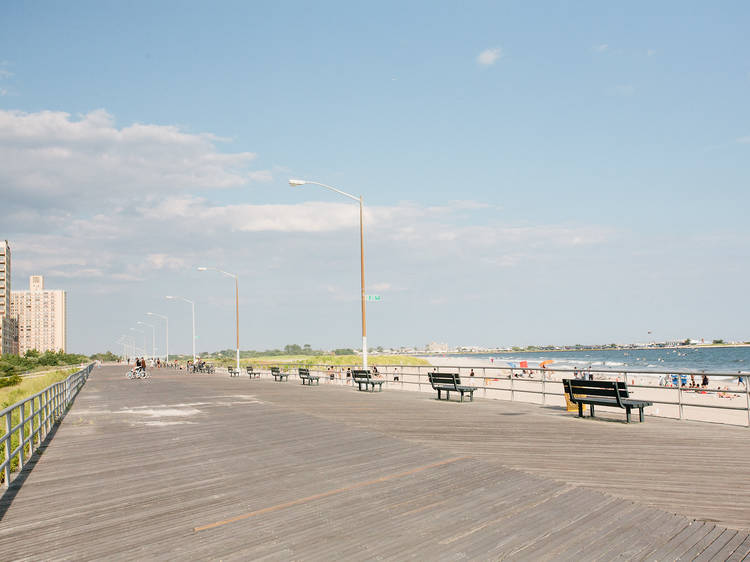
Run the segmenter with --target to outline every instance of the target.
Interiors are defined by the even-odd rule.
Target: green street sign
[[[366,295],[366,300],[369,302],[379,302],[382,300],[382,296],[378,295]]]

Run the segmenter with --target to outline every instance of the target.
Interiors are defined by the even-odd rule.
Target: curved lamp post
[[[146,315],[158,317],[165,320],[166,326],[166,334],[165,332],[166,340],[165,338],[166,346],[166,357],[165,359],[168,363],[169,359],[169,322],[167,316],[156,313],[151,312],[147,312]]]
[[[150,327],[152,330],[152,355],[150,359],[155,360],[155,326],[152,324],[146,323],[141,321],[137,321],[137,325],[138,324]],[[145,348],[145,343],[144,346]]]
[[[169,295],[165,298],[172,300],[177,299],[182,300],[186,302],[191,304],[192,310],[192,347],[193,363],[195,363],[196,359],[195,342],[196,338],[195,331],[195,305],[194,301],[188,299],[180,296],[175,296]]]
[[[238,293],[238,275],[233,274],[213,267],[198,267],[198,271],[207,271],[209,270],[218,272],[234,279],[235,281],[236,305],[236,368],[239,373],[240,366],[239,334],[239,316]]]
[[[339,194],[359,202],[360,234],[361,297],[362,335],[362,348],[363,368],[368,369],[367,352],[366,314],[365,276],[364,269],[364,253],[363,230],[363,200],[362,196],[357,197],[329,185],[314,181],[295,179],[290,179],[289,184],[294,187],[300,187],[306,184],[311,184],[326,188]]]
[[[135,328],[130,328],[131,331],[139,332],[144,335],[143,336],[143,345],[142,352],[143,350],[143,355],[146,355],[146,335],[145,331]],[[135,345],[135,338],[134,341],[134,346],[133,344],[134,350],[138,351]]]

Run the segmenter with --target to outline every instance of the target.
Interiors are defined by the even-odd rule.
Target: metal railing
[[[523,369],[499,366],[418,366],[395,365],[378,367],[378,374],[385,379],[389,387],[408,391],[433,392],[427,374],[433,371],[458,373],[462,378],[462,383],[476,387],[478,397],[532,403],[549,406],[566,407],[565,395],[561,378],[572,378],[577,373],[592,374],[597,380],[625,380],[632,398],[650,400],[654,405],[646,409],[648,415],[678,419],[730,424],[750,427],[750,389],[747,382],[742,390],[729,390],[725,379],[738,377],[737,373],[692,371],[699,383],[705,374],[712,383],[709,387],[667,386],[638,382],[634,379],[648,377],[656,383],[660,376],[670,378],[676,375],[680,383],[683,376],[688,381],[691,373],[675,371],[584,369],[542,369],[535,367]],[[333,366],[319,365],[307,365],[310,371],[320,375],[323,383],[347,384],[346,369],[361,368],[356,365]],[[295,373],[297,365],[279,363],[275,365]],[[715,377],[722,377],[718,387]]]
[[[88,378],[94,365],[91,363],[65,379],[0,411],[0,417],[5,421],[5,433],[0,438],[0,445],[4,452],[3,460],[0,464],[0,475],[3,479],[3,485],[6,489],[13,480],[19,475],[37,448],[47,437],[54,425],[65,413]]]

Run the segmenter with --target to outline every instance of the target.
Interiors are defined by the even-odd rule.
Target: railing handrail
[[[33,395],[27,397],[18,402],[11,405],[0,411],[0,416],[4,415],[8,412],[31,400],[35,399],[46,392],[52,387],[65,382],[73,377],[75,377],[88,368],[92,367],[94,364],[93,362],[83,367],[79,368],[79,370],[71,374],[64,379],[54,383]],[[71,366],[70,368],[75,368]]]
[[[750,377],[747,373],[701,372],[649,371],[622,369],[603,369],[598,367],[584,368],[560,368],[516,367],[493,365],[378,365],[379,374],[385,377],[386,382],[395,383],[402,386],[416,386],[418,390],[430,386],[426,376],[433,368],[440,372],[451,371],[460,373],[467,384],[472,380],[478,383],[473,385],[487,396],[488,391],[509,392],[511,402],[518,395],[530,394],[541,395],[542,404],[547,404],[546,397],[551,396],[564,398],[565,392],[558,385],[562,386],[562,380],[544,377],[539,375],[584,373],[591,373],[614,378],[622,377],[626,380],[629,375],[670,375],[683,377],[687,375],[734,378],[742,375],[746,381],[744,389],[729,389],[701,387],[699,380],[697,386],[665,385],[628,383],[628,389],[645,389],[659,393],[677,391],[677,401],[666,400],[661,397],[650,397],[655,406],[660,405],[679,407],[676,416],[662,415],[658,417],[675,417],[679,419],[691,419],[685,415],[684,408],[697,408],[747,412],[747,418],[743,424],[718,420],[714,423],[750,426]],[[683,393],[695,391],[707,394],[728,393],[733,394],[735,398],[746,397],[746,406],[712,404],[683,401]],[[351,369],[357,369],[360,365],[307,364],[309,369],[325,375],[332,368],[338,373]],[[282,366],[286,368],[299,367],[299,363],[280,362],[266,362],[254,365],[258,367]],[[509,386],[502,387],[487,385],[487,379],[509,381]],[[537,383],[542,388],[518,388],[521,383]],[[513,376],[523,371],[537,376],[523,377]],[[474,377],[467,377],[466,372],[471,369],[476,371]],[[406,380],[400,377],[416,377],[416,380]],[[393,380],[396,375],[400,380]]]
[[[4,420],[5,432],[0,438],[0,452],[4,453],[0,461],[0,474],[3,478],[3,487],[8,488],[11,481],[21,473],[25,464],[33,455],[36,447],[40,446],[44,440],[49,437],[53,425],[58,422],[65,413],[86,381],[96,362],[91,362],[64,379],[50,385],[42,390],[15,403],[0,411],[0,419]],[[17,465],[17,472],[12,470]],[[14,448],[14,440],[18,441]],[[14,416],[18,418],[16,423]]]
[[[488,369],[514,371],[536,371],[544,373],[557,372],[566,372],[573,373],[582,371],[599,373],[614,374],[673,375],[682,375],[736,377],[741,376],[750,378],[750,372],[709,371],[701,370],[647,370],[590,365],[586,367],[575,368],[565,367],[552,367],[547,369],[539,367],[516,367],[493,365],[394,365],[379,365],[377,369],[402,368],[425,368],[430,369],[435,368],[439,370],[444,369]],[[319,364],[308,364],[307,367],[322,367],[326,369],[330,367],[339,368],[359,368],[359,365],[333,365],[323,363]],[[305,364],[289,362],[275,362],[264,361],[262,365],[283,365],[291,367],[303,366]]]

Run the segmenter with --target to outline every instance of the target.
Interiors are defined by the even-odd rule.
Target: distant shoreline
[[[629,351],[652,350],[679,349],[706,349],[729,348],[743,348],[750,347],[748,343],[740,344],[712,344],[694,345],[662,346],[656,347],[652,346],[630,347],[588,347],[577,349],[556,349],[516,350],[464,352],[453,351],[441,352],[425,352],[409,354],[424,357],[453,355],[451,356],[492,355],[503,355],[523,353],[576,353],[588,351]]]

